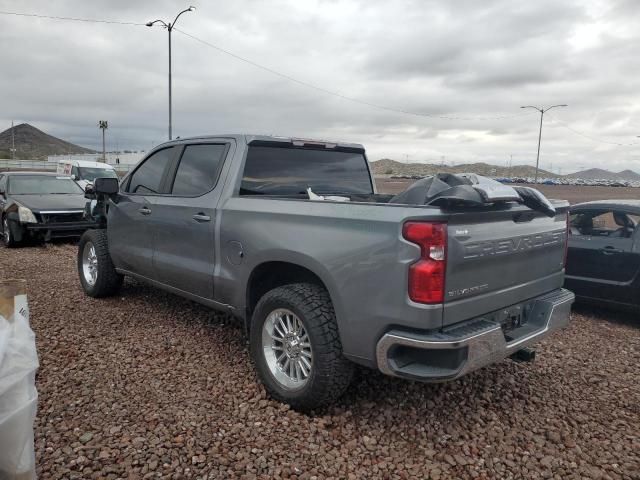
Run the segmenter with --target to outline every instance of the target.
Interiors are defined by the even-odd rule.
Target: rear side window
[[[249,146],[240,192],[241,195],[289,195],[304,194],[309,186],[317,194],[363,194],[374,193],[364,154],[357,152],[346,152],[331,150],[320,150],[263,146]]]
[[[226,144],[202,144],[200,145],[190,145],[186,146],[180,160],[174,181],[172,190],[172,194],[178,196],[199,196],[212,190],[216,184],[219,172],[222,165],[226,148]]]
[[[173,146],[159,151],[155,153],[145,160],[136,170],[132,175],[128,187],[127,192],[132,193],[141,193],[139,194],[149,193],[154,194],[161,193],[161,185],[164,172],[172,157],[173,151]]]

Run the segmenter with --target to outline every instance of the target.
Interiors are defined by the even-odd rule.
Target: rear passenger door
[[[231,145],[227,141],[213,142],[187,143],[181,146],[168,178],[169,194],[161,197],[153,197],[152,203],[155,238],[153,261],[156,278],[162,283],[202,298],[213,299],[214,269],[216,256],[215,243],[215,231],[217,215],[217,209],[223,182],[218,179]]]
[[[152,199],[159,196],[165,195],[168,190],[166,185],[167,173],[172,167],[177,147],[169,147],[157,151],[141,162],[121,186],[120,193],[109,205],[108,220],[108,237],[110,253],[116,267],[150,278],[154,278],[153,263],[154,233],[151,227],[154,216]]]

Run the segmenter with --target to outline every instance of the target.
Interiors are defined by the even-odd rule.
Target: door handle
[[[198,222],[209,222],[211,219],[211,217],[202,213],[194,214],[192,218]]]
[[[151,210],[148,207],[144,206],[138,210],[140,214],[144,215],[148,215],[151,214]]]
[[[622,253],[622,250],[616,248],[611,246],[608,246],[601,249],[601,252],[606,255],[610,255],[620,253]]]

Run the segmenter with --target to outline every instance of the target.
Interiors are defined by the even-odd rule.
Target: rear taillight
[[[419,245],[421,249],[421,259],[409,266],[408,279],[408,294],[410,299],[415,302],[429,304],[442,303],[444,299],[447,246],[447,225],[443,223],[419,222],[406,222],[403,228],[403,238],[410,242]]]

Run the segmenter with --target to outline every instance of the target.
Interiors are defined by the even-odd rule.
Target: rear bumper
[[[568,325],[571,306],[575,298],[573,293],[565,289],[558,289],[531,300],[520,306],[528,311],[527,321],[524,325],[504,333],[499,321],[494,321],[496,314],[489,318],[480,317],[431,334],[425,334],[395,330],[390,331],[383,335],[376,346],[376,359],[379,370],[385,374],[429,382],[438,382],[456,379],[477,369],[499,361],[530,345],[534,344],[552,332]]]

